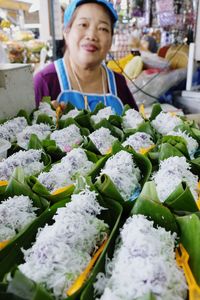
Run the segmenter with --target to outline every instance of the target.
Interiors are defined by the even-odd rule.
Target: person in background
[[[62,57],[63,57],[65,50],[65,41],[63,36],[63,39],[56,40],[56,59],[58,59]],[[61,6],[61,17],[62,23],[64,22],[64,18],[65,6],[63,3]]]
[[[69,102],[79,109],[86,109],[93,111],[98,103],[101,102],[106,106],[110,106],[117,114],[121,115],[123,110],[123,104],[128,104],[133,108],[138,109],[136,104],[123,76],[108,69],[104,63],[104,61],[111,47],[114,26],[118,18],[117,14],[111,3],[105,0],[88,1],[80,0],[73,0],[66,9],[64,16],[64,35],[66,46],[66,50],[63,58],[59,59],[47,66],[34,77],[34,84],[36,104],[37,107],[44,96],[50,96],[53,101],[54,106],[61,102],[67,103]]]
[[[145,51],[149,51],[153,53],[157,53],[158,47],[157,43],[154,37],[150,35],[144,35],[141,39],[140,45],[140,49]]]

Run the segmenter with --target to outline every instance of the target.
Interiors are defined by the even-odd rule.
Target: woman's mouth
[[[87,45],[83,45],[82,47],[85,51],[90,52],[95,52],[99,49],[94,45],[90,44],[85,44]]]

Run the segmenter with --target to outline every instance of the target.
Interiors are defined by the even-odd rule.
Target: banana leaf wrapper
[[[176,141],[173,136],[172,140],[161,144],[159,147],[157,144],[157,147],[150,151],[147,155],[151,162],[155,167],[159,164],[159,162],[172,156],[176,156],[180,157],[185,156],[187,161],[190,163],[191,167],[191,171],[195,174],[199,176],[200,172],[200,156],[195,158],[195,159],[190,160],[190,158],[187,150],[185,147],[184,143],[180,142],[181,143],[177,142],[177,144]],[[175,143],[175,145],[172,145],[172,143]]]
[[[196,212],[199,210],[195,200],[188,186],[185,182],[182,182],[182,183],[178,185],[174,192],[171,193],[168,198],[164,201],[164,205],[168,207],[172,212],[177,213],[184,211],[189,212]]]
[[[91,133],[92,129],[92,128],[90,116],[90,112],[86,110],[82,110],[74,119],[79,125],[80,126],[83,128],[87,128]]]
[[[127,110],[132,109],[132,106],[131,108],[129,104],[125,104],[124,107],[122,115],[123,117],[125,115]]]
[[[38,210],[38,213],[42,212],[48,205],[48,204],[47,200],[42,197],[40,197],[32,191],[27,183],[27,178],[25,177],[23,169],[18,167],[14,170],[12,175],[7,185],[3,194],[1,194],[1,200],[8,199],[6,198],[11,197],[22,195],[30,197],[33,201],[34,205],[35,206],[41,209],[41,210],[42,211]]]
[[[96,130],[102,127],[108,128],[113,136],[119,139],[119,141],[122,141],[124,139],[124,135],[123,131],[119,128],[113,125],[108,121],[110,120],[104,119],[102,120],[98,123],[96,125],[91,119],[92,126],[93,124],[93,129]],[[113,118],[114,120],[114,115]]]
[[[200,156],[190,161],[191,167],[192,172],[200,177],[199,173],[200,175]]]
[[[90,133],[89,129],[87,128],[82,127],[77,123],[75,119],[71,118],[66,119],[68,120],[61,120],[58,122],[59,126],[59,129],[62,129],[68,127],[69,125],[73,125],[73,124],[77,126],[80,130],[82,136],[85,135],[83,136],[88,136]]]
[[[36,135],[31,135],[31,137],[29,143],[29,148],[36,149],[43,149],[47,155],[48,154],[51,158],[52,162],[55,162],[59,160],[66,155],[66,152],[63,151],[57,146],[55,141],[48,138],[42,141],[39,140]],[[61,129],[73,124],[77,126],[80,130],[82,136],[86,136],[90,133],[89,130],[90,129],[80,127],[80,125],[72,118],[70,118],[66,120],[60,120],[59,123],[59,129]]]
[[[123,207],[125,211],[125,212],[129,212],[133,206],[134,204],[133,200],[125,201],[124,200],[121,195],[116,186],[108,175],[104,174],[103,174],[95,181],[95,186],[102,195],[109,197],[111,197],[120,203]],[[124,150],[131,154],[132,154],[133,160],[140,170],[142,175],[142,178],[140,182],[141,186],[145,185],[144,184],[148,179],[151,173],[152,167],[150,162],[148,158],[145,157],[145,156],[135,152],[134,150],[125,148],[118,142],[115,142],[112,149],[112,154],[115,154],[121,150]],[[105,160],[102,159],[97,166],[98,170],[102,169],[104,166],[107,160],[110,156],[108,155]],[[136,199],[139,195],[138,194],[134,196]]]
[[[181,152],[188,160],[190,160],[190,156],[188,152],[187,145],[187,144],[184,138],[179,136],[172,136],[168,135],[170,136],[164,136],[161,141],[161,143],[165,144],[166,143],[171,145]]]
[[[31,123],[30,117],[29,114],[24,110],[23,109],[19,110],[19,112],[17,113],[17,117],[24,117],[27,121],[28,125],[32,124]]]
[[[45,226],[46,223],[51,223],[53,215],[56,213],[58,207],[63,207],[66,203],[70,201],[70,198],[64,200],[59,202],[48,208],[35,220],[25,229],[19,233],[15,239],[2,250],[1,258],[0,263],[0,281],[2,281],[5,275],[6,274],[11,271],[15,269],[16,265],[21,264],[23,261],[23,254],[21,250],[21,248],[27,249],[27,248],[31,247],[32,242],[34,241],[38,230],[38,228]]]
[[[136,214],[140,214],[144,215],[150,220],[154,221],[154,225],[163,227],[168,231],[174,232],[178,232],[178,226],[177,226],[175,217],[168,207],[165,206],[159,201],[154,182],[146,182],[142,190],[131,211],[131,215]]]
[[[64,152],[57,146],[55,141],[54,140],[46,139],[42,141],[41,142],[35,134],[32,134],[30,138],[28,148],[31,149],[43,149],[46,154],[50,157],[52,162],[55,162],[59,160],[67,154]]]
[[[119,128],[122,129],[121,127],[122,121],[122,117],[118,115],[114,115],[114,114],[110,116],[109,116],[108,120],[109,124],[110,124]],[[102,109],[107,107],[102,103],[99,103],[95,108],[95,109],[91,114],[91,116],[95,115]],[[94,129],[95,124],[91,119],[91,123],[93,126]]]
[[[32,191],[39,196],[44,198],[53,203],[57,202],[66,198],[67,197],[72,196],[70,195],[74,192],[75,186],[72,184],[71,184],[64,190],[61,186],[61,192],[54,194],[55,193],[50,193],[48,189],[42,184],[39,182],[35,176],[31,176],[27,178],[27,182]],[[88,160],[89,160],[94,163],[97,163],[98,161],[98,157],[93,153],[89,151],[85,150]]]
[[[106,245],[103,251],[97,261],[84,285],[75,293],[71,296],[65,298],[69,300],[76,299],[80,299],[80,295],[89,282],[94,280],[99,268],[102,264],[102,260],[105,260],[105,256],[108,248],[113,244],[119,224],[122,212],[122,208],[120,204],[111,199],[106,198],[102,198],[99,195],[98,199],[100,204],[101,205],[108,209],[102,211],[99,217],[109,224],[110,230],[110,235]],[[44,295],[42,299],[47,300],[54,299],[47,291],[38,284],[29,279],[18,270],[15,271],[13,280],[9,283],[7,291],[12,294],[22,297],[24,292],[28,293],[27,300],[41,300],[41,294]]]
[[[193,274],[198,285],[200,285],[200,267],[199,269],[200,261],[200,257],[199,253],[200,245],[200,240],[199,236],[200,232],[200,213],[198,212],[199,213],[190,214],[183,216],[177,216],[176,218],[178,225],[180,229],[180,242],[181,242],[188,253],[190,257],[189,258],[189,265]]]
[[[153,103],[151,114],[149,118],[150,121],[154,120],[160,113],[162,110],[161,105],[159,103],[155,103],[154,105]]]
[[[186,120],[183,124],[176,127],[177,128],[178,128],[182,131],[184,131],[189,135],[195,139],[196,139],[199,144],[200,144],[200,131],[199,127],[196,123],[195,121],[188,121]]]
[[[8,198],[8,197],[12,197],[16,195],[18,196],[22,195],[27,196],[33,201],[33,206],[39,208],[36,212],[37,216],[37,219],[49,206],[49,202],[45,199],[42,197],[40,197],[31,190],[27,184],[25,178],[23,170],[19,168],[16,168],[12,175],[4,194],[2,195],[1,200],[4,200]],[[24,235],[31,224],[30,222],[23,230],[22,230],[15,236],[11,239],[7,245],[1,250],[0,251],[0,263],[4,257],[6,257],[13,247],[18,244],[18,240],[20,240],[20,237]]]
[[[28,179],[27,177],[27,182],[32,191],[39,196],[44,198],[51,202],[51,203],[55,203],[67,198],[68,197],[73,193],[74,189],[74,185],[72,184],[71,184],[63,191],[57,194],[50,193],[47,188],[38,181],[36,177],[32,176],[31,175]]]
[[[154,143],[156,143],[158,139],[158,135],[155,130],[151,125],[149,121],[145,121],[139,125],[136,129],[124,129],[125,135],[125,139],[131,135],[135,134],[137,132],[144,132],[148,134],[152,137]]]
[[[42,113],[37,117],[36,124],[38,124],[42,123],[47,124],[51,126],[55,127],[55,122],[54,122],[52,117],[51,117],[46,114]]]
[[[159,162],[172,156],[176,156],[180,157],[184,156],[182,152],[174,146],[169,143],[163,143],[159,146],[156,146],[153,150],[148,153],[148,157],[153,165],[156,167],[158,167]]]

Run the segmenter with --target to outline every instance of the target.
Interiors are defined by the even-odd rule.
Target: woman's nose
[[[97,32],[96,28],[92,27],[89,27],[87,31],[87,38],[93,40],[97,40]]]

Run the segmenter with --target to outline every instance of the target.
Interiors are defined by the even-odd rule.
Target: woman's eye
[[[81,27],[86,27],[88,25],[85,23],[79,23],[78,26]]]
[[[109,32],[108,28],[102,27],[98,28],[102,31]]]

